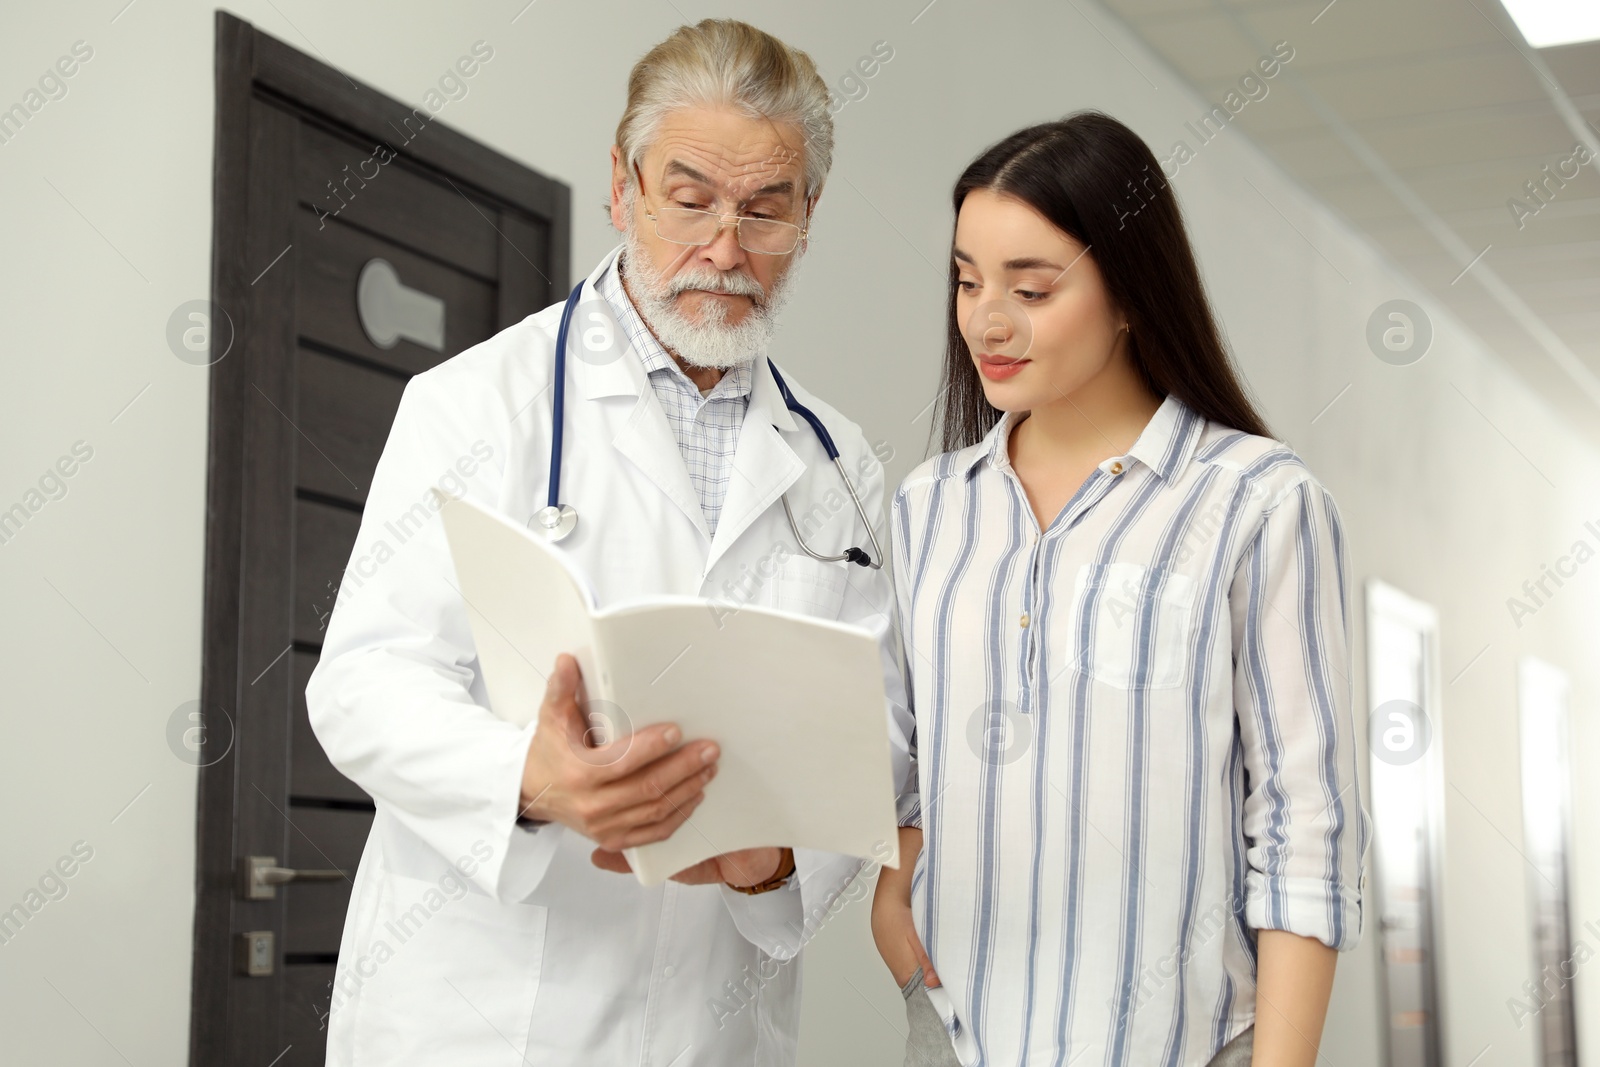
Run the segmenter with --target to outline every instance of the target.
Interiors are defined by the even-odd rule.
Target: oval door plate
[[[373,258],[363,266],[358,276],[356,300],[359,320],[364,331],[373,344],[384,349],[392,348],[401,338],[436,351],[444,351],[445,304],[442,299],[403,285],[394,267],[383,258]]]

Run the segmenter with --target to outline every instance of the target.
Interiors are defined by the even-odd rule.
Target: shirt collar
[[[699,394],[699,389],[665,349],[643,319],[621,282],[620,273],[625,245],[619,247],[594,285],[610,305],[637,352],[648,375],[665,374],[673,377],[694,394]],[[751,392],[753,361],[747,361],[725,371],[711,391],[704,396],[708,400],[749,396]]]
[[[1124,455],[1108,457],[1098,466],[1109,473],[1119,473],[1111,469],[1118,463],[1128,466],[1128,460],[1135,460],[1152,470],[1168,483],[1179,477],[1196,450],[1205,420],[1174,395],[1168,394],[1129,450]],[[1010,469],[1008,442],[1010,433],[1022,416],[1019,412],[1007,411],[981,441],[959,452],[955,459],[956,468],[964,475],[969,474],[981,460],[988,459],[992,468],[999,471]]]

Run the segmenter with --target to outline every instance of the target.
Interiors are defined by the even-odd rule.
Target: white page
[[[692,597],[604,611],[596,621],[599,642],[606,649],[614,703],[636,729],[662,721],[677,722],[688,739],[710,738],[721,746],[717,775],[705,788],[705,800],[669,839],[628,850],[628,859],[644,884],[654,884],[708,857],[745,848],[768,846],[806,847],[867,858],[887,856],[889,866],[898,866],[898,837],[881,661],[875,635],[858,627],[748,606],[730,614],[728,607]]]
[[[593,686],[599,679],[591,619],[592,591],[561,554],[531,542],[533,535],[504,518],[457,498],[448,498],[440,509],[457,575],[457,587],[468,608],[472,632],[492,709],[497,715],[521,728],[536,718],[557,653],[568,652],[575,656],[586,684]]]
[[[564,555],[521,526],[465,500],[449,499],[441,510],[492,708],[501,717],[524,726],[536,715],[556,653],[572,652],[585,678],[592,720],[613,737],[663,721],[677,722],[686,740],[713,739],[721,746],[718,775],[706,787],[705,800],[671,838],[626,852],[640,882],[651,886],[709,856],[749,847],[793,845],[899,863],[886,701],[876,636],[857,626],[748,606],[730,613],[728,605],[691,597],[640,597],[592,615],[593,591]]]

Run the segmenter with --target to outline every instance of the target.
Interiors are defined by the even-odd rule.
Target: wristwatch
[[[796,866],[792,849],[785,846],[782,850],[777,871],[765,881],[749,886],[727,886],[735,891],[749,895],[763,893],[780,888],[786,884],[790,875],[795,871]]]

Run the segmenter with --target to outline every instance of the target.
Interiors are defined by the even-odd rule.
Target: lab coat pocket
[[[847,586],[846,562],[821,562],[803,554],[789,555],[778,564],[768,585],[767,605],[781,610],[833,619],[837,619],[842,609]]]
[[[526,1050],[534,1000],[540,983],[547,908],[530,904],[502,904],[471,890],[448,873],[433,882],[386,872],[368,951],[347,969],[341,959],[341,979],[359,983],[355,1044],[358,1064],[499,1062],[511,1047],[520,1058]]]
[[[1131,562],[1087,563],[1077,571],[1073,602],[1075,606],[1073,640],[1078,644],[1079,668],[1100,682],[1122,689],[1179,687],[1187,673],[1196,584],[1194,579],[1165,567],[1149,567]],[[1081,644],[1086,629],[1089,644]]]

